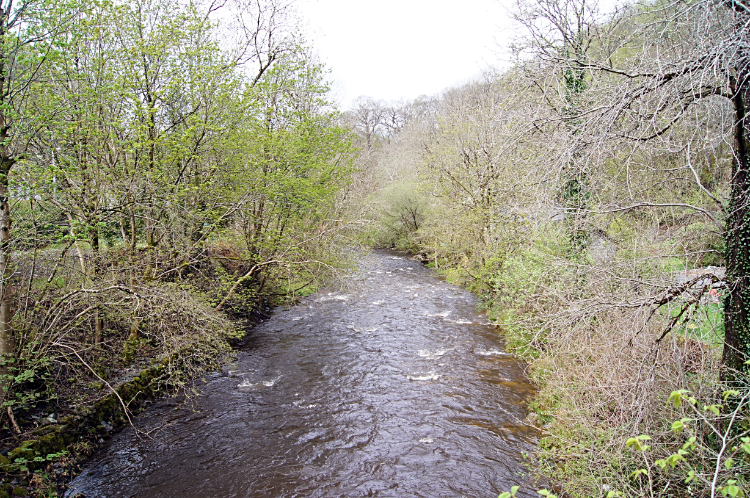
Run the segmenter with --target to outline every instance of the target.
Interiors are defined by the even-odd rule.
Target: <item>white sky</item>
[[[308,40],[330,71],[333,82],[334,96],[345,110],[360,95],[388,101],[411,100],[423,95],[435,95],[446,89],[475,79],[487,68],[507,65],[508,55],[504,48],[512,37],[512,25],[505,5],[511,6],[510,0],[299,0],[297,7],[307,27]]]

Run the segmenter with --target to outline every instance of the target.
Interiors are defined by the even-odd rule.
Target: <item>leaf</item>
[[[696,479],[695,474],[696,473],[692,470],[691,469],[688,473],[688,478],[683,481],[687,484]]]
[[[639,469],[631,473],[629,477],[633,478],[633,479],[637,478],[641,475],[648,475],[648,471],[645,469]]]
[[[721,408],[723,408],[722,405],[708,405],[704,406],[704,411],[709,411],[713,413],[714,415],[719,416]]]
[[[664,459],[658,459],[653,463],[661,469],[664,470],[668,462]]]
[[[670,395],[668,401],[673,403],[675,408],[679,408],[680,405],[682,400],[683,396],[689,392],[689,391],[682,389],[684,390],[673,391]]]
[[[542,489],[542,490],[537,491],[538,494],[547,498],[557,498],[557,496],[550,491],[546,489]]]
[[[684,450],[693,449],[695,448],[695,444],[696,438],[695,436],[691,436],[683,445],[682,447]]]
[[[721,489],[721,493],[725,496],[735,497],[740,496],[741,490],[738,486],[734,485],[727,485]]]
[[[672,422],[671,430],[678,434],[682,431],[685,426],[684,422],[681,420]]]
[[[666,459],[667,463],[673,468],[675,468],[677,464],[681,461],[685,460],[683,456],[680,454],[673,454]]]
[[[725,402],[727,401],[728,397],[732,397],[740,395],[740,392],[736,390],[728,390],[723,392],[723,398]]]
[[[512,497],[511,493],[507,492],[504,492],[499,495],[498,494],[498,498],[512,498]]]
[[[730,470],[733,466],[734,461],[733,460],[732,458],[728,458],[725,462],[725,464],[724,465],[727,470]]]
[[[626,442],[626,447],[632,447],[639,451],[647,451],[651,446],[641,444],[645,441],[651,440],[650,436],[646,435],[640,435],[638,436],[629,438]]]

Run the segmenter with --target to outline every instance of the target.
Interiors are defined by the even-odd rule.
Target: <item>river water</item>
[[[365,255],[345,290],[314,294],[289,310],[277,310],[273,317],[252,330],[235,363],[207,378],[199,396],[186,403],[163,399],[136,418],[135,425],[150,435],[138,437],[130,427],[109,440],[72,484],[65,496],[106,497],[308,497],[491,497],[527,481],[523,454],[533,452],[538,433],[522,422],[527,414],[524,406],[534,390],[524,377],[524,365],[506,352],[496,330],[477,309],[474,295],[446,283],[416,261],[383,250]]]

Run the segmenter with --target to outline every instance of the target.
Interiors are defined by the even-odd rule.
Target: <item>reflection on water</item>
[[[521,422],[526,415],[524,403],[534,391],[523,375],[523,365],[505,352],[496,332],[475,309],[475,296],[441,281],[419,263],[384,251],[364,256],[361,268],[346,291],[315,294],[254,329],[237,362],[220,374],[209,375],[200,397],[178,408],[169,400],[158,403],[136,419],[137,426],[151,435],[138,439],[130,427],[113,438],[73,483],[66,496],[105,497],[419,497],[495,497],[512,485],[525,483],[523,453],[533,451],[537,432]]]

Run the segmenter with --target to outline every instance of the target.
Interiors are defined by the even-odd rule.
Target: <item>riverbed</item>
[[[527,483],[525,454],[533,453],[539,433],[523,422],[527,414],[525,405],[534,391],[524,374],[525,364],[506,352],[499,333],[476,308],[476,296],[447,283],[417,261],[390,251],[366,253],[344,287],[311,295],[292,308],[276,310],[272,318],[253,329],[233,364],[205,379],[198,396],[186,401],[178,398],[159,401],[134,420],[139,433],[129,427],[112,438],[97,452],[65,496],[106,497],[426,497],[494,497],[514,485]]]

